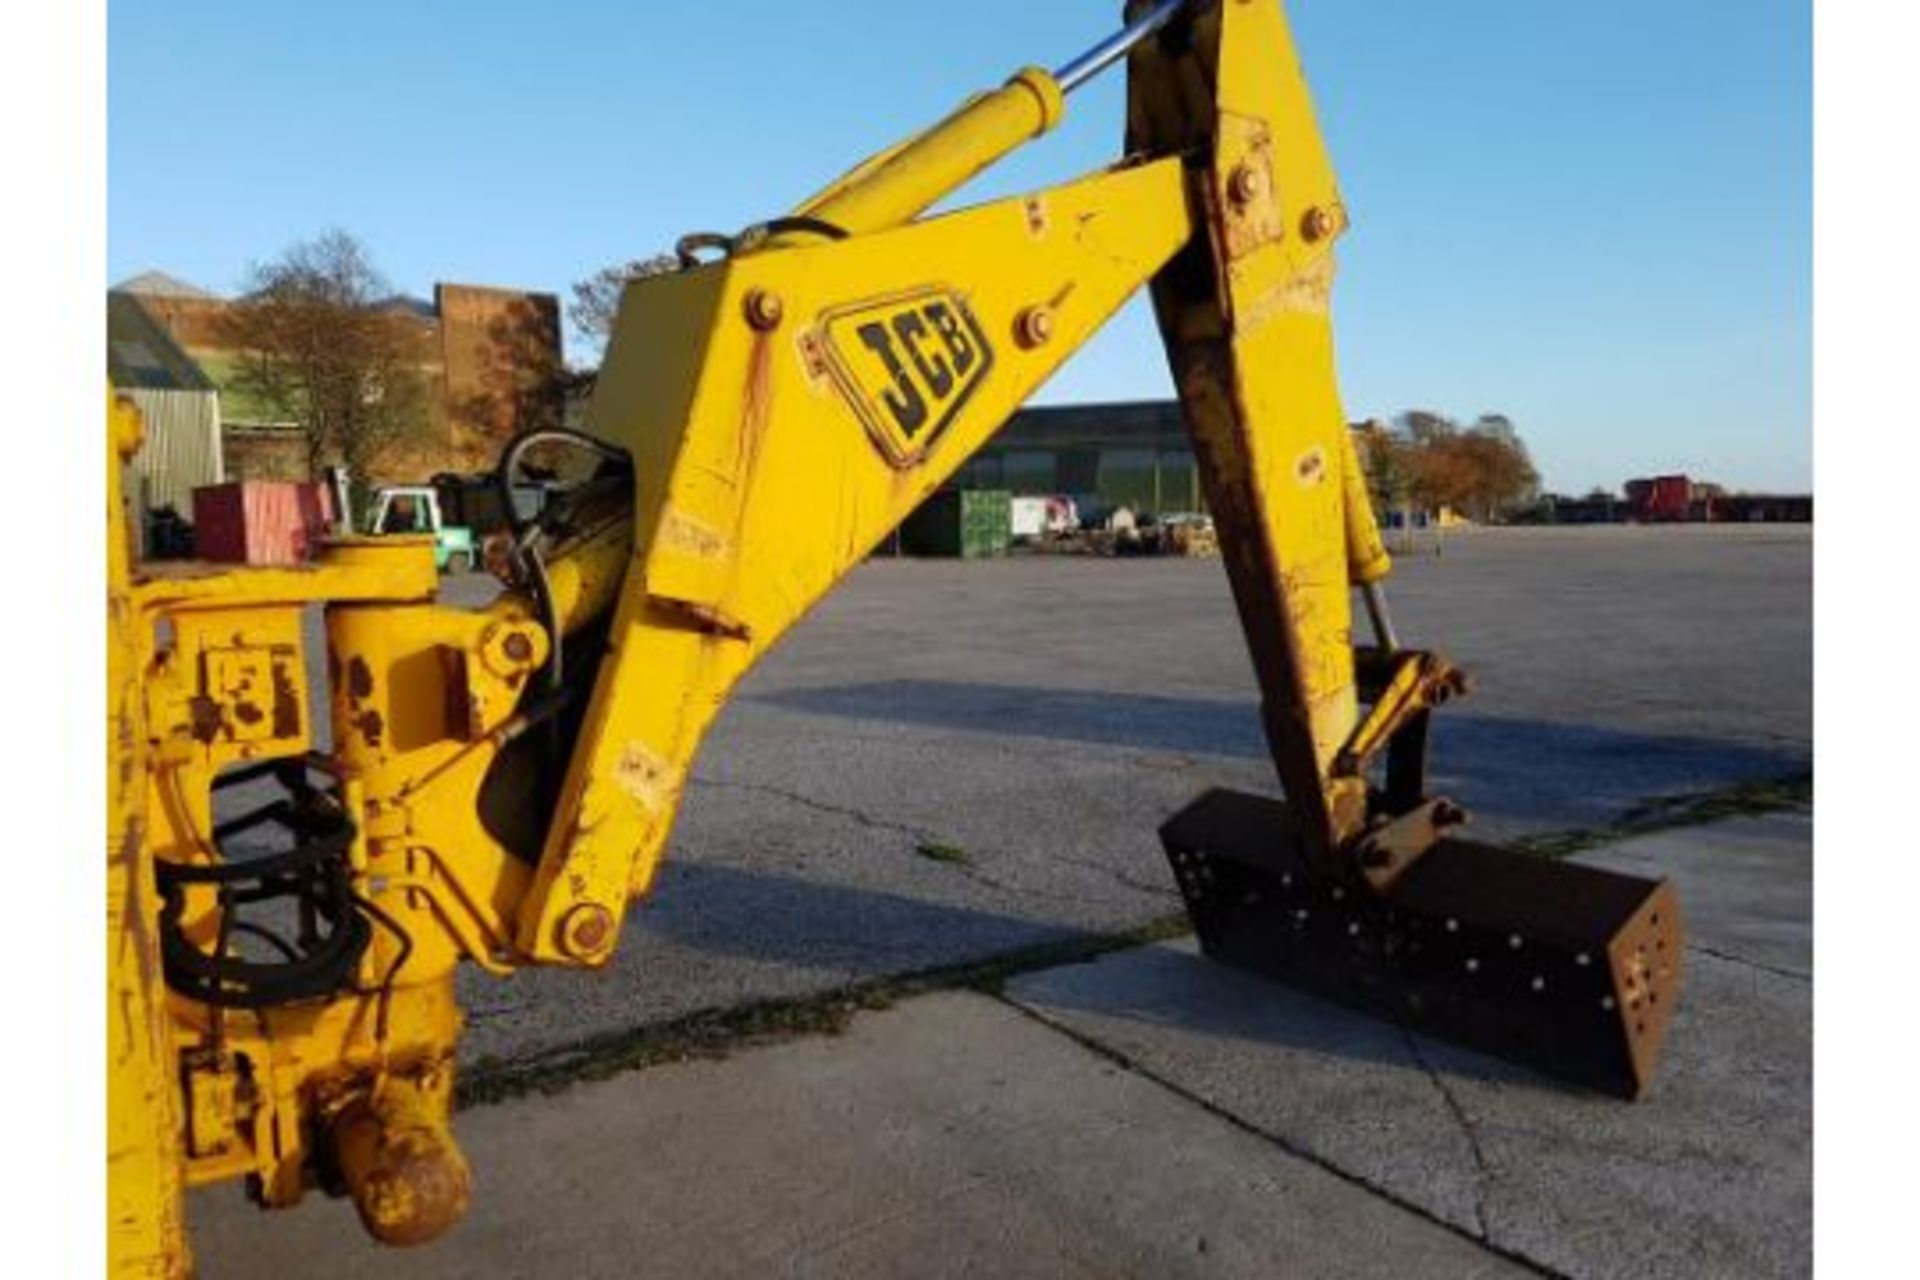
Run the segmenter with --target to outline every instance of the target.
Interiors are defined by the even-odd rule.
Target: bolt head
[[[592,903],[583,903],[572,908],[561,920],[558,930],[558,939],[562,950],[576,959],[588,959],[599,955],[607,949],[612,939],[613,927],[612,913],[603,905]]]
[[[1339,230],[1339,217],[1331,207],[1317,205],[1308,209],[1302,218],[1302,233],[1308,242],[1316,242],[1331,237]],[[1444,702],[1444,696],[1439,699]]]
[[[1229,198],[1234,204],[1244,206],[1257,200],[1265,193],[1266,181],[1264,171],[1244,162],[1235,168],[1229,178],[1228,187]]]
[[[1049,306],[1037,305],[1023,309],[1016,322],[1016,338],[1023,347],[1035,347],[1046,344],[1053,336],[1055,327],[1053,311]]]
[[[745,316],[750,326],[759,331],[768,331],[778,327],[784,316],[784,303],[780,296],[768,289],[757,287],[748,292],[743,303]]]
[[[517,663],[525,663],[531,660],[534,650],[532,640],[523,632],[515,631],[509,633],[502,642],[503,651],[508,658]]]

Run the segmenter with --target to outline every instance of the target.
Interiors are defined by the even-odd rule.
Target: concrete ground
[[[1689,910],[1685,985],[1656,1085],[1632,1106],[1553,1085],[1529,1072],[1328,1006],[1206,962],[1187,944],[1118,953],[1092,964],[1035,973],[1010,985],[1008,997],[1051,1024],[1294,1152],[1351,1176],[1372,1190],[1552,1274],[1582,1277],[1798,1276],[1811,1270],[1811,817],[1791,813],[1627,841],[1582,859],[1636,874],[1674,876]]]
[[[1645,824],[1647,801],[1683,796],[1750,802],[1737,788],[1811,770],[1811,541],[1805,529],[1541,530],[1450,535],[1443,555],[1406,556],[1392,592],[1404,640],[1441,647],[1478,677],[1481,693],[1448,713],[1436,738],[1436,785],[1472,807],[1486,836],[1570,832],[1598,858],[1676,875],[1694,928],[1690,975],[1661,1084],[1636,1108],[1581,1096],[1200,962],[1176,943],[1022,976],[999,996],[939,994],[858,1018],[844,1039],[797,1042],[473,1111],[461,1123],[481,1176],[475,1217],[436,1254],[364,1252],[341,1205],[260,1218],[228,1189],[195,1197],[194,1220],[206,1275],[296,1275],[336,1262],[375,1274],[726,1274],[764,1267],[797,1274],[1369,1274],[1391,1265],[1442,1276],[1517,1266],[1550,1274],[1779,1275],[1806,1271],[1810,1236],[1810,821],[1785,815],[1617,841]],[[1154,828],[1209,784],[1272,791],[1244,649],[1218,562],[1020,560],[982,564],[875,562],[860,571],[748,680],[708,741],[657,894],[631,915],[619,963],[599,978],[543,973],[468,983],[470,1075],[568,1058],[596,1037],[767,997],[804,998],[868,980],[1129,930],[1178,908]]]
[[[477,1172],[474,1212],[450,1237],[425,1251],[388,1252],[366,1242],[345,1203],[317,1201],[271,1216],[247,1208],[230,1188],[197,1194],[191,1212],[204,1276],[332,1277],[923,1276],[1425,1276],[1794,1277],[1811,1271],[1810,817],[1787,813],[1630,841],[1587,856],[1602,866],[1677,877],[1695,908],[1682,1000],[1656,1087],[1637,1105],[1589,1095],[1203,961],[1184,942],[1117,952],[1094,962],[1035,971],[996,991],[937,992],[855,1018],[843,1036],[802,1038],[726,1058],[665,1066],[466,1112],[459,1127]]]
[[[1019,559],[986,563],[875,561],[856,573],[752,673],[723,713],[700,758],[654,895],[630,913],[620,953],[608,974],[526,973],[505,984],[475,973],[466,983],[470,1060],[546,1052],[588,1036],[750,999],[789,996],[1131,925],[1179,908],[1157,825],[1209,786],[1277,790],[1257,716],[1255,680],[1219,561]],[[1605,826],[1646,800],[1801,774],[1811,769],[1811,538],[1804,527],[1495,530],[1448,535],[1443,555],[1404,556],[1389,589],[1404,644],[1437,646],[1475,675],[1480,690],[1438,718],[1432,785],[1471,808],[1481,837]]]

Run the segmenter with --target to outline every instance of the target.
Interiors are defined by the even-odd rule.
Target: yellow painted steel
[[[429,907],[389,900],[394,915],[414,919],[417,959],[396,973],[392,939],[378,940],[363,959],[355,988],[327,1001],[259,1011],[216,1010],[166,990],[161,978],[155,861],[189,865],[219,861],[213,833],[213,780],[232,766],[304,756],[314,746],[301,611],[315,603],[346,610],[379,601],[394,609],[421,608],[437,588],[428,539],[338,544],[311,568],[231,570],[189,565],[164,573],[133,567],[116,466],[109,466],[109,1148],[109,1256],[115,1276],[184,1276],[190,1266],[180,1217],[182,1186],[239,1177],[257,1178],[258,1196],[269,1206],[294,1203],[310,1180],[315,1141],[335,1114],[358,1100],[448,1073],[461,1019],[452,989],[454,955]],[[131,408],[110,402],[109,439],[123,456],[138,435]],[[182,932],[205,945],[214,929],[205,896],[190,897]],[[361,885],[371,896],[384,868],[360,853]],[[385,897],[407,899],[407,883],[397,874],[385,877]],[[351,801],[363,800],[365,784],[353,778],[344,789]],[[470,630],[496,624],[460,613]]]
[[[542,962],[598,964],[611,949],[573,947],[567,921],[622,916],[627,899],[649,885],[700,738],[737,678],[837,581],[981,445],[1026,397],[1190,237],[1185,185],[1179,161],[1160,161],[852,240],[770,251],[629,286],[591,410],[590,431],[631,450],[637,475],[633,561],[613,624],[614,652],[603,666],[533,888],[520,913],[519,948]],[[893,457],[871,417],[890,420],[885,398],[901,387],[856,336],[865,315],[890,332],[918,333],[930,381],[904,350],[896,358],[925,410],[910,462]],[[749,303],[777,299],[780,323],[759,328]],[[944,341],[937,330],[944,315],[960,336]]]
[[[190,1270],[181,1207],[182,1165],[178,1146],[179,1108],[174,1045],[166,1009],[155,923],[159,910],[145,830],[144,802],[146,746],[141,713],[139,613],[133,598],[129,526],[122,513],[121,479],[125,462],[137,451],[142,431],[138,414],[129,402],[118,402],[109,387],[106,485],[109,521],[107,580],[108,797],[107,896],[107,1192],[108,1256],[115,1277],[178,1277]]]
[[[949,117],[920,136],[875,155],[794,210],[797,215],[815,218],[849,232],[870,232],[896,226],[914,217],[1016,148],[1054,128],[1065,113],[1064,96],[1050,73],[1035,66],[1018,71],[1002,88],[976,97]]]
[[[1187,40],[1134,51],[1127,165],[1040,192],[917,222],[915,218],[989,163],[1058,122],[1063,100],[1051,75],[1030,68],[915,139],[879,153],[796,210],[850,234],[782,233],[741,247],[731,259],[633,283],[625,295],[590,413],[591,432],[632,455],[632,503],[551,550],[543,602],[519,587],[479,610],[440,604],[428,540],[340,541],[309,568],[137,571],[128,560],[116,462],[109,465],[110,919],[110,1232],[116,1276],[182,1274],[181,1185],[248,1177],[268,1206],[297,1201],[327,1143],[369,1227],[394,1242],[431,1237],[465,1204],[467,1174],[446,1126],[460,1017],[452,980],[463,962],[503,976],[526,964],[604,965],[630,898],[651,884],[701,737],[744,672],[966,459],[1141,286],[1150,280],[1262,685],[1269,734],[1289,798],[1329,846],[1350,830],[1356,781],[1331,771],[1356,722],[1348,585],[1386,571],[1334,388],[1328,294],[1344,212],[1276,6],[1238,1],[1196,7]],[[327,997],[263,1010],[214,1009],[163,987],[152,866],[219,863],[213,794],[223,770],[313,753],[316,713],[328,716],[338,803],[354,834],[345,860],[353,891],[374,927],[349,985]],[[514,773],[544,665],[567,634],[606,630],[563,778]],[[211,890],[192,890],[181,932],[205,953],[223,937]],[[325,654],[309,653],[302,611],[325,605]],[[114,408],[108,434],[124,457],[135,425]]]
[[[1155,306],[1261,685],[1263,721],[1281,779],[1311,856],[1330,866],[1337,848],[1365,819],[1364,782],[1332,776],[1332,767],[1357,718],[1349,591],[1354,572],[1378,563],[1365,546],[1370,514],[1353,509],[1346,419],[1338,398],[1330,310],[1335,242],[1348,220],[1281,7],[1236,1],[1201,8],[1181,51],[1149,46],[1135,52],[1130,80],[1129,151],[1200,156],[1195,193],[1209,270],[1167,273],[1154,283]]]

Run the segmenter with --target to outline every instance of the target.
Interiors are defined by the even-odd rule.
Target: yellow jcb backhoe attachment
[[[505,486],[529,450],[551,447],[588,459],[590,476],[503,549],[504,594],[476,610],[439,604],[429,538],[340,539],[306,570],[134,569],[115,486],[109,592],[111,1234],[117,1275],[183,1272],[180,1187],[242,1177],[265,1206],[291,1205],[315,1182],[351,1195],[368,1230],[391,1244],[428,1240],[459,1217],[470,1189],[449,1125],[462,962],[503,977],[528,964],[597,968],[611,959],[629,901],[651,886],[700,740],[743,673],[978,448],[1138,288],[1149,285],[1262,691],[1262,716],[1285,801],[1213,792],[1165,824],[1162,838],[1207,952],[1625,1096],[1645,1088],[1678,988],[1679,914],[1668,886],[1524,857],[1454,838],[1463,812],[1424,789],[1428,718],[1467,683],[1441,656],[1399,647],[1380,586],[1389,571],[1336,391],[1329,307],[1335,244],[1348,222],[1283,18],[1273,0],[1162,0],[1131,6],[1125,30],[1055,73],[1029,67],[919,136],[877,154],[785,216],[730,236],[687,237],[678,269],[627,287],[583,434],[543,431],[510,444],[499,468]],[[923,219],[930,205],[1061,118],[1068,90],[1124,57],[1130,74],[1126,161],[1049,190]],[[110,410],[111,482],[138,429],[119,406]],[[307,652],[303,609],[325,605],[325,658]],[[1371,616],[1374,645],[1353,645],[1355,590]],[[228,817],[221,813],[264,787],[277,797]]]
[[[1679,936],[1670,892],[1643,881],[1544,863],[1448,838],[1463,812],[1424,793],[1424,746],[1429,710],[1466,689],[1464,677],[1436,655],[1398,650],[1379,585],[1389,571],[1336,388],[1329,306],[1336,242],[1348,221],[1283,17],[1270,0],[1135,4],[1126,31],[1056,74],[1029,67],[920,136],[872,157],[782,220],[686,246],[687,269],[628,288],[591,412],[591,432],[630,454],[636,472],[632,558],[579,740],[519,918],[518,947],[544,962],[599,964],[628,897],[649,886],[701,733],[747,667],[998,428],[1015,407],[1141,284],[1148,282],[1261,687],[1263,720],[1287,804],[1211,795],[1167,825],[1165,841],[1206,949],[1627,1096],[1643,1089],[1672,1004]],[[928,220],[913,219],[960,183],[1060,119],[1065,91],[1121,55],[1131,59],[1126,163],[1069,185]],[[1380,643],[1355,655],[1351,601],[1359,588]],[[711,244],[725,256],[699,265],[694,250]]]

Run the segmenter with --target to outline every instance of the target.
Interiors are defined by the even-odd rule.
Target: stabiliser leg
[[[1205,955],[1427,1034],[1535,1068],[1555,1077],[1623,1098],[1637,1098],[1650,1081],[1678,994],[1682,925],[1672,885],[1450,838],[1439,840],[1382,893],[1364,883],[1336,884],[1312,872],[1285,802],[1226,790],[1213,790],[1177,814],[1160,829],[1163,843]]]

